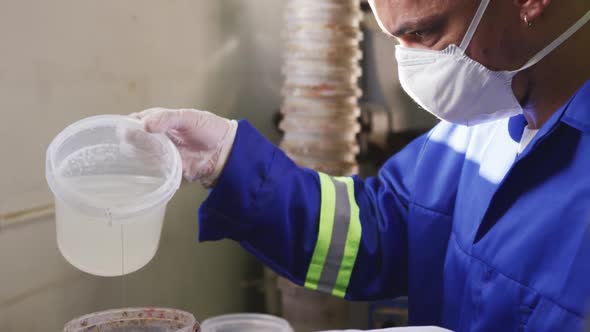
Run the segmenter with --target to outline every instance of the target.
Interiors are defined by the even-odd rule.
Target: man
[[[400,41],[396,52],[402,86],[424,108],[444,120],[429,133],[415,141],[387,162],[377,177],[363,181],[357,177],[336,178],[298,167],[245,122],[230,121],[201,111],[152,109],[138,114],[149,132],[166,132],[178,146],[183,158],[186,178],[214,188],[200,209],[200,240],[235,239],[266,264],[298,284],[352,300],[373,300],[409,295],[411,324],[438,325],[457,331],[581,331],[590,293],[590,80],[590,2],[586,0],[493,0],[373,0],[371,4],[383,30]]]

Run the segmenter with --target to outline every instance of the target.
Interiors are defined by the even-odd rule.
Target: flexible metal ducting
[[[360,130],[358,119],[360,112],[358,100],[362,93],[358,85],[358,80],[361,75],[361,68],[359,64],[362,54],[359,44],[362,38],[360,0],[288,0],[285,18],[286,47],[283,70],[285,81],[282,92],[284,97],[281,109],[283,116],[280,127],[285,133],[280,147],[299,165],[307,167],[333,175],[350,175],[358,172],[356,157],[359,151],[357,136]]]

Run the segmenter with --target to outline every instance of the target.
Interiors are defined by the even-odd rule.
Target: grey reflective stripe
[[[321,190],[317,243],[311,258],[304,285],[309,289],[324,291],[338,297],[345,297],[350,281],[360,247],[362,228],[360,220],[360,210],[355,197],[355,186],[353,178],[347,177],[332,178],[325,174],[318,172]]]
[[[318,285],[318,290],[331,294],[335,286],[340,268],[343,260],[350,221],[350,204],[346,184],[340,181],[330,178],[335,187],[335,203],[334,224],[329,248],[325,263]]]

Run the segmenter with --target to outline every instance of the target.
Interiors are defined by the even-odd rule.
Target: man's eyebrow
[[[437,24],[443,19],[443,15],[437,14],[427,16],[410,18],[406,18],[390,30],[392,35],[396,37],[400,37],[416,30],[419,30],[426,27],[430,27]]]

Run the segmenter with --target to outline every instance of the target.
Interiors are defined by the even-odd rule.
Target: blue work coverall
[[[217,184],[199,210],[201,241],[232,238],[277,272],[298,284],[352,300],[376,300],[408,295],[410,322],[416,325],[436,325],[459,331],[578,331],[582,329],[590,293],[590,80],[549,119],[521,155],[517,151],[526,121],[522,115],[472,127],[441,123],[391,158],[375,177],[364,180],[357,177],[334,178],[296,165],[245,121],[240,122],[234,147],[224,171]]]

